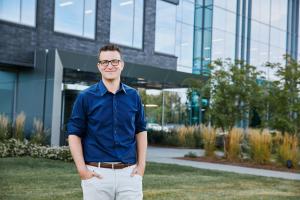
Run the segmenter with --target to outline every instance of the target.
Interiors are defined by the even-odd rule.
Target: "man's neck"
[[[120,86],[120,79],[121,78],[112,80],[102,79],[102,80],[108,91],[114,94],[116,93]]]

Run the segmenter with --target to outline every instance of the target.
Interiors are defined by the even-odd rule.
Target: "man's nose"
[[[113,67],[112,62],[108,62],[108,63],[107,67],[110,68],[112,68]]]

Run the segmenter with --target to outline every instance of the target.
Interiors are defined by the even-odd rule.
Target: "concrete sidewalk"
[[[173,164],[188,166],[204,169],[215,170],[245,174],[260,176],[279,178],[294,180],[300,180],[300,174],[298,173],[282,172],[262,169],[258,169],[228,165],[211,163],[204,162],[188,161],[184,160],[174,159],[174,157],[182,157],[189,152],[195,152],[199,156],[204,154],[204,151],[199,149],[189,149],[167,148],[155,147],[149,146],[147,153],[147,161],[160,163]],[[221,155],[223,153],[219,152],[217,154]]]

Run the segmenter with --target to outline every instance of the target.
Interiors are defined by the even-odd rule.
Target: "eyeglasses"
[[[114,60],[102,60],[97,62],[100,63],[101,66],[106,67],[109,65],[110,62],[112,66],[118,66],[121,61],[122,60],[116,59],[112,59]]]

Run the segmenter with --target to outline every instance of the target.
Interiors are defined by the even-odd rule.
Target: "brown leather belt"
[[[86,162],[87,165],[98,167],[102,168],[117,169],[122,169],[133,165],[135,164],[131,164],[117,163],[113,164],[109,163],[91,162]]]

